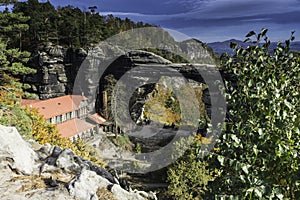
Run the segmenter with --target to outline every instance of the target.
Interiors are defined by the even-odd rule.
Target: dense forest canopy
[[[45,2],[40,2],[37,0],[27,0],[29,1],[15,3],[12,9],[12,13],[22,13],[29,18],[27,22],[29,26],[29,30],[23,33],[19,41],[20,45],[27,49],[33,49],[45,42],[52,42],[53,44],[71,47],[75,48],[80,47],[85,47],[98,42],[123,31],[141,27],[152,26],[149,24],[145,24],[141,22],[136,23],[127,18],[123,20],[112,15],[104,16],[91,11],[83,11],[78,8],[71,6],[59,7],[55,8],[49,1]]]

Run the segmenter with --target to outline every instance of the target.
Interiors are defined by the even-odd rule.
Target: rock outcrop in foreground
[[[15,128],[0,126],[0,199],[16,199],[20,200],[27,199],[40,199],[47,200],[60,199],[93,200],[102,199],[111,200],[133,200],[156,199],[154,194],[141,191],[126,191],[118,184],[118,180],[105,170],[78,156],[68,149],[63,150],[58,147],[47,145],[43,146],[33,141],[28,142],[24,141]]]

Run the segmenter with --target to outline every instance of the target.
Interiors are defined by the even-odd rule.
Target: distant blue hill
[[[245,48],[251,44],[252,43],[243,43],[243,41],[232,39],[231,40],[227,40],[222,42],[218,42],[208,43],[207,45],[213,49],[214,53],[219,54],[219,55],[223,53],[228,53],[229,55],[233,55],[234,53],[234,52],[230,47],[230,42],[233,42],[238,44],[244,48]],[[300,41],[296,41],[291,43],[291,49],[300,52]],[[275,49],[277,45],[277,42],[272,42],[270,46],[270,51],[274,51],[272,50]]]

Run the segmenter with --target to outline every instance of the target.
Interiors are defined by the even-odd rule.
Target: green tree
[[[202,140],[200,134],[195,137],[191,137],[180,141],[176,143],[176,153],[182,149],[186,144],[186,140],[193,140],[191,147],[185,152],[183,156],[168,168],[167,175],[167,182],[169,182],[168,189],[166,193],[167,196],[177,200],[196,200],[203,199],[208,188],[206,187],[210,181],[213,181],[213,177],[211,173],[207,168],[208,163],[204,161],[198,157],[199,152],[197,151],[201,148]]]
[[[24,37],[24,46],[29,50],[35,50],[39,44],[55,39],[56,42],[58,38],[58,31],[57,26],[58,16],[53,5],[50,4],[50,2],[39,3],[39,0],[29,0],[25,2],[18,2],[14,5],[13,9],[13,13],[22,13],[30,18],[27,22],[27,26],[29,26],[29,30],[26,33]]]
[[[18,49],[14,48],[15,49],[8,49],[6,48],[7,46],[3,40],[0,35],[0,81],[1,89],[3,89],[9,92],[19,91],[28,85],[24,85],[18,82],[18,79],[16,79],[16,76],[22,76],[30,73],[34,73],[36,71],[35,70],[28,67],[24,66],[24,63],[26,63],[30,54],[27,52],[23,52]]]
[[[246,41],[252,41],[253,45],[244,49],[235,44],[230,44],[236,53],[232,58],[225,55],[222,62],[224,73],[227,78],[226,84],[227,90],[227,99],[229,106],[228,121],[226,125],[226,130],[219,140],[216,147],[219,151],[211,154],[210,167],[219,169],[216,179],[211,185],[213,193],[209,196],[215,199],[215,195],[231,196],[240,199],[299,199],[300,163],[299,153],[300,149],[299,115],[300,103],[300,57],[290,51],[290,43],[294,40],[293,31],[291,37],[283,45],[280,41],[273,53],[269,51],[270,42],[266,34],[268,29],[263,29],[259,34],[252,31],[247,35]]]
[[[22,34],[26,31],[28,30],[28,25],[25,23],[30,19],[26,16],[25,16],[21,13],[12,13],[6,8],[5,10],[1,12],[0,17],[0,25],[1,29],[0,33],[2,38],[8,47],[18,47],[21,51],[22,45]],[[12,4],[13,4],[17,1],[11,0],[0,0],[0,5],[5,6]]]
[[[20,49],[13,46],[13,42],[16,36],[19,33],[28,29],[28,25],[24,24],[23,22],[28,19],[28,18],[19,13],[12,13],[7,10],[0,12],[0,27],[3,27],[0,36],[0,85],[2,90],[11,96],[18,95],[22,94],[22,89],[28,87],[28,85],[19,83],[17,78],[21,78],[26,75],[35,72],[35,70],[25,66],[24,64],[29,60],[30,53],[25,51],[21,51]],[[0,1],[0,4],[6,3],[9,1]],[[9,3],[13,3],[10,0]]]

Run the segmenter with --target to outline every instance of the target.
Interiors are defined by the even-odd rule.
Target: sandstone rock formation
[[[126,191],[118,184],[118,180],[105,170],[78,156],[68,149],[62,149],[48,145],[43,146],[33,141],[28,142],[24,141],[15,128],[11,127],[5,127],[0,125],[0,178],[0,199],[50,199],[70,199],[85,200],[90,199],[94,200],[101,199],[131,200],[156,199],[156,197],[152,194],[141,191]]]
[[[87,56],[87,52],[83,49],[78,49],[75,51],[71,49],[66,48],[48,43],[46,46],[42,47],[38,50],[31,55],[33,55],[30,64],[33,68],[37,69],[37,73],[33,75],[29,75],[25,77],[25,81],[31,85],[30,92],[38,94],[40,99],[47,99],[60,96],[71,93],[73,85],[74,80],[79,67],[86,56]]]
[[[99,73],[102,74],[101,68],[105,69],[106,64],[112,62],[120,56],[125,55],[131,63],[142,64],[151,64],[155,63],[160,64],[171,64],[171,62],[163,58],[152,53],[138,50],[138,46],[132,49],[122,46],[111,38],[111,40],[100,42],[97,46],[88,48],[87,50],[81,48],[76,50],[71,49],[49,43],[44,46],[40,47],[37,51],[32,53],[31,66],[37,69],[37,73],[33,75],[29,75],[25,77],[25,81],[31,85],[30,92],[37,93],[40,99],[47,99],[64,95],[69,94],[73,92],[73,85],[80,69],[83,68],[80,72],[81,77],[79,77],[80,81],[89,82],[90,88],[80,88],[86,92],[94,89],[91,85],[99,84]],[[210,64],[214,64],[213,54],[211,49],[199,41],[195,40],[189,40],[181,42],[177,42],[170,39],[170,42],[158,42],[159,49],[160,48],[184,57],[193,63]],[[123,67],[128,67],[125,62],[121,64],[126,64],[118,67],[123,71],[124,71]],[[84,94],[88,96],[92,94]],[[135,40],[131,38],[128,40]]]

